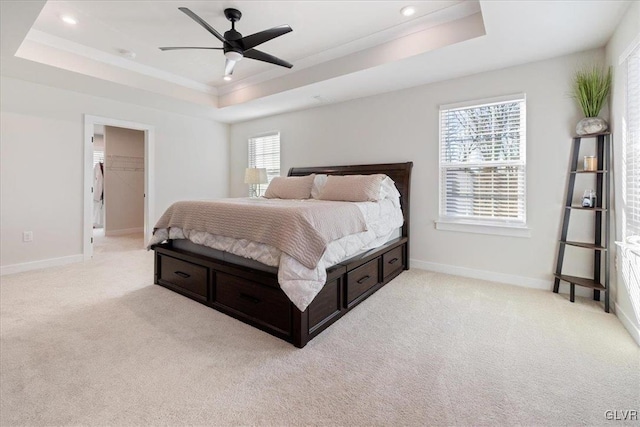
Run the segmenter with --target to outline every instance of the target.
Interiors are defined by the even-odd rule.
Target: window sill
[[[621,250],[621,251],[624,255],[628,255],[630,253],[635,255],[636,256],[640,257],[640,244],[637,243],[623,242],[616,241],[615,243]]]
[[[488,224],[486,223],[468,222],[445,220],[435,221],[435,228],[439,230],[465,232],[469,233],[497,235],[503,236],[529,238],[531,237],[531,230],[525,225]]]

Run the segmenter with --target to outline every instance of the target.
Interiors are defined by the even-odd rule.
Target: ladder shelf
[[[559,242],[553,292],[558,293],[561,281],[568,282],[570,286],[570,301],[575,302],[575,285],[592,289],[594,300],[600,301],[600,291],[605,293],[604,309],[607,314],[610,310],[609,293],[610,265],[608,245],[609,245],[610,219],[610,149],[610,132],[592,135],[574,136],[573,141],[570,169],[568,175],[567,188],[561,235]],[[594,251],[593,258],[593,277],[589,278],[563,274],[562,271],[566,246],[582,248]],[[594,243],[587,242],[569,241],[567,239],[572,210],[592,211],[595,216]],[[593,174],[595,178],[596,204],[592,207],[586,207],[573,204],[574,193],[576,178],[580,174]],[[597,165],[596,170],[578,170],[578,163],[581,141],[585,138],[595,138],[597,158]],[[603,253],[604,255],[604,273],[602,269]]]

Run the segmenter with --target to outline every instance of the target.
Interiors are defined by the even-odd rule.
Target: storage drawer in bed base
[[[292,303],[280,288],[275,274],[236,265],[171,247],[170,243],[155,246],[155,283],[195,300],[302,348],[312,339],[407,268],[406,257],[407,238],[399,238],[378,248],[327,269],[327,283],[306,310],[302,312]],[[392,270],[384,263],[395,258],[401,261],[400,268],[395,260]]]
[[[202,302],[207,302],[209,294],[209,271],[206,267],[191,263],[183,260],[168,256],[164,256],[158,259],[157,267],[158,271],[157,275],[159,284]]]

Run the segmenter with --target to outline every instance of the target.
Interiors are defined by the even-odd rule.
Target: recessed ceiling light
[[[75,25],[77,24],[77,20],[71,16],[67,15],[65,15],[61,17],[62,21],[70,25]]]
[[[408,17],[414,15],[416,10],[415,9],[413,6],[405,6],[407,7],[403,7],[400,11],[402,15]]]
[[[136,53],[130,50],[124,49],[118,49],[118,52],[123,56],[130,59],[135,59],[137,55],[136,54]]]
[[[233,78],[229,75],[227,75],[222,78],[226,81],[231,81],[232,79]]]

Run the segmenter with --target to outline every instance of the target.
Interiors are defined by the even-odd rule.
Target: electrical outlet
[[[23,242],[32,242],[33,240],[33,231],[24,231],[23,234]]]

